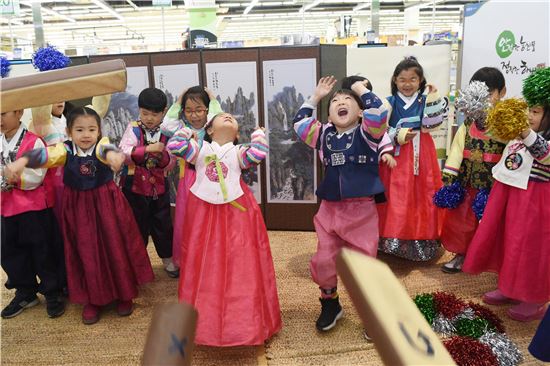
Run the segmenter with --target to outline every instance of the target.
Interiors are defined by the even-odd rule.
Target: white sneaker
[[[164,269],[167,273],[169,277],[174,278],[180,277],[179,276],[179,268],[173,263],[172,258],[162,258],[163,266],[164,264]]]
[[[456,273],[461,272],[463,263],[465,258],[465,256],[461,254],[456,254],[453,259],[443,265],[441,268],[443,272],[452,274]]]

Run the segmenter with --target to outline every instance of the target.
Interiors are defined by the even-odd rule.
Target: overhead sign
[[[20,7],[19,0],[0,0],[1,15],[5,17],[19,16],[20,11]]]

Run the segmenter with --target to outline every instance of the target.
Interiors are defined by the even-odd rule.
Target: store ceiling
[[[75,0],[71,1],[41,1],[43,22],[46,41],[63,48],[91,46],[102,47],[147,45],[151,48],[181,49],[182,34],[190,24],[184,0],[172,0],[172,6],[164,8],[153,6],[153,1],[125,0]],[[248,40],[306,33],[323,38],[341,15],[351,15],[353,20],[351,30],[352,34],[357,32],[358,17],[370,17],[370,0],[346,0],[337,2],[330,0],[252,0],[253,7],[244,15],[246,8],[251,5],[251,0],[215,0],[215,4],[218,8],[217,34],[220,41]],[[407,0],[401,1],[380,0],[380,34],[404,34],[404,9],[415,5],[420,8],[420,29],[424,31],[435,31],[457,29],[460,22],[460,13],[464,4],[478,1],[436,0],[435,16],[432,12],[432,1]],[[31,8],[33,0],[20,0],[21,11],[18,17],[9,19],[4,17],[0,18],[2,27],[1,32],[3,46],[12,36],[17,39],[16,44],[30,44],[34,38],[33,17]],[[186,2],[203,3],[214,0],[187,0]],[[300,11],[304,7],[310,8],[305,11]]]

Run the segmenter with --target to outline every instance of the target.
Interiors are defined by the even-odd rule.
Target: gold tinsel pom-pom
[[[527,103],[519,99],[511,98],[498,102],[495,106],[489,110],[486,122],[487,126],[488,134],[497,139],[503,141],[509,141],[518,137],[522,131],[529,127],[527,116]]]

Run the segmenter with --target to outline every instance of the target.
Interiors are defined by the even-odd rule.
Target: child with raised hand
[[[387,98],[391,109],[389,120],[389,134],[396,146],[394,155],[397,165],[391,170],[381,165],[380,175],[386,189],[387,202],[378,206],[380,217],[380,240],[379,249],[384,252],[415,261],[426,261],[435,257],[440,247],[439,237],[443,212],[432,201],[432,197],[441,186],[441,174],[434,143],[430,133],[443,122],[446,103],[439,95],[435,86],[427,84],[422,67],[413,56],[404,59],[396,66],[391,81],[392,95]],[[428,94],[423,94],[426,89]]]
[[[238,123],[230,113],[219,113],[205,127],[206,135],[201,147],[193,137],[193,131],[188,128],[181,129],[170,140],[167,147],[171,153],[182,158],[196,167],[196,179],[191,187],[187,202],[187,210],[192,210],[193,215],[188,215],[183,223],[183,235],[179,295],[179,299],[193,305],[200,314],[197,327],[195,342],[202,345],[219,346],[259,345],[279,331],[282,325],[273,264],[267,232],[260,209],[253,195],[241,177],[241,171],[261,162],[266,156],[268,148],[263,129],[258,129],[252,134],[251,143],[237,146],[238,132]]]
[[[64,166],[64,183],[62,216],[69,297],[70,302],[83,304],[82,320],[86,324],[92,324],[98,321],[101,306],[117,301],[117,313],[122,316],[130,315],[133,310],[133,300],[138,294],[137,285],[153,280],[153,274],[149,259],[138,228],[129,205],[123,194],[113,181],[113,171],[119,171],[126,157],[108,142],[108,138],[101,138],[100,127],[100,116],[92,109],[85,106],[73,109],[67,119],[67,132],[71,140],[51,147],[28,151],[8,166],[16,175],[27,167],[31,168]]]
[[[500,122],[505,131],[514,131],[513,124],[524,129],[518,136],[507,144],[500,161],[493,169],[494,184],[485,209],[483,217],[467,252],[463,270],[468,273],[494,272],[498,273],[498,285],[496,290],[483,294],[483,301],[491,305],[508,304],[517,304],[508,309],[508,315],[513,319],[520,321],[530,321],[543,318],[546,304],[550,299],[550,213],[550,206],[548,202],[550,192],[550,68],[536,70],[524,81],[523,94],[529,107],[528,122],[529,127],[525,128],[525,112],[526,104],[512,99],[498,103],[488,114],[489,133],[499,133],[497,128],[490,128],[493,120],[498,121],[499,114],[506,116],[508,120]]]
[[[394,149],[393,145],[388,133],[386,132],[383,137],[378,147],[378,152],[380,157],[380,161],[385,164],[391,169],[396,166],[396,162],[393,157]],[[357,75],[353,75],[342,79],[342,89],[347,89],[352,90],[352,86],[356,81],[361,81],[369,91],[373,92],[373,87],[370,81],[364,77]],[[368,97],[365,98],[361,97],[363,104],[362,108],[366,108],[364,103],[369,101]]]
[[[463,202],[446,210],[441,233],[441,242],[445,249],[456,254],[453,258],[442,266],[442,271],[448,273],[457,273],[461,271],[462,266],[466,252],[478,226],[483,208],[479,202],[485,202],[494,181],[491,170],[500,160],[505,144],[491,138],[486,132],[485,119],[488,108],[500,100],[506,93],[505,79],[500,70],[492,67],[483,67],[474,73],[467,88],[463,92],[457,103],[457,108],[465,114],[465,121],[458,129],[454,137],[450,152],[445,164],[442,176],[446,190],[457,181],[465,191]]]
[[[204,126],[211,117],[222,111],[219,103],[213,94],[209,89],[197,85],[187,89],[180,95],[178,99],[169,109],[161,125],[161,132],[169,137],[173,136],[175,132],[185,127],[192,130],[200,147],[205,135]],[[196,174],[194,165],[186,163],[184,159],[179,160],[179,180],[177,189],[173,236],[173,255],[172,259],[176,267],[179,266],[182,247],[182,228],[185,221],[186,206],[190,188],[194,182]]]
[[[120,149],[126,156],[128,167],[127,175],[123,178],[122,189],[124,194],[131,206],[146,247],[151,235],[157,254],[162,260],[165,270],[170,277],[175,278],[179,277],[179,270],[172,260],[172,248],[173,228],[170,213],[170,200],[167,181],[164,174],[172,165],[170,156],[165,147],[169,137],[161,131],[160,126],[167,108],[167,98],[162,90],[155,88],[145,88],[138,97],[139,119],[129,124],[120,142]]]
[[[323,124],[311,116],[320,100],[331,93],[337,81],[332,75],[320,79],[313,94],[307,102],[303,104],[294,119],[294,128],[299,138],[309,146],[322,151],[322,163],[324,167],[325,175],[316,192],[321,201],[320,208],[313,220],[318,239],[317,251],[310,262],[310,269],[313,279],[319,287],[320,291],[321,312],[316,322],[316,328],[321,331],[326,331],[334,327],[344,313],[339,302],[337,288],[336,256],[342,247],[349,247],[373,257],[377,255],[378,237],[378,217],[374,196],[385,191],[377,171],[379,158],[378,147],[387,127],[387,111],[381,100],[368,89],[363,81],[357,81],[351,86],[352,90],[342,89],[332,93],[329,105],[329,123]],[[363,110],[363,104],[369,109]]]
[[[3,112],[0,119],[1,139],[0,168],[1,178],[1,265],[7,276],[6,288],[15,290],[15,297],[1,312],[1,318],[13,318],[25,309],[39,304],[37,292],[41,292],[46,298],[47,315],[52,318],[62,315],[65,310],[65,303],[60,297],[63,284],[58,272],[58,259],[56,251],[57,224],[52,210],[53,200],[49,199],[43,183],[46,173],[46,169],[22,169],[15,172],[11,164],[32,149],[45,147],[44,141],[23,127],[21,121],[23,110]],[[40,283],[36,282],[39,277]]]

